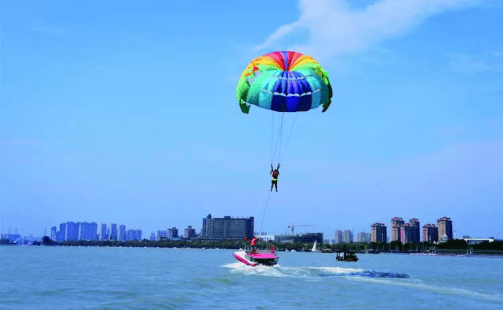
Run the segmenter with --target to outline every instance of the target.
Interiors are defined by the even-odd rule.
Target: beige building
[[[438,236],[439,240],[452,240],[453,238],[453,232],[452,223],[451,219],[445,216],[437,220],[438,228]]]
[[[402,225],[406,222],[401,218],[395,217],[391,219],[391,241],[401,241],[401,225]]]

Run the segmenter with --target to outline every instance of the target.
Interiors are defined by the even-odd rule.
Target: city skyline
[[[353,229],[340,230],[336,229],[332,233],[318,232],[312,231],[308,233],[321,233],[326,237],[331,236],[335,237],[327,239],[336,243],[343,242],[358,242],[362,239],[375,240],[375,233],[372,228],[377,224],[384,225],[385,229],[385,242],[398,241],[409,243],[410,241],[417,242],[422,242],[437,238],[441,239],[446,231],[446,221],[449,222],[447,239],[456,239],[457,236],[450,217],[442,216],[435,221],[423,224],[416,218],[411,218],[407,223],[403,218],[395,217],[391,218],[391,225],[376,223],[371,224],[368,231],[364,230],[359,232],[355,235]],[[154,235],[156,240],[159,240],[160,233],[169,239],[186,238],[185,236],[189,234],[192,236],[202,236],[204,233],[205,220],[211,219],[211,215],[202,218],[202,227],[199,231],[191,225],[187,225],[179,230],[176,226],[170,227],[166,226],[165,230],[159,230],[145,233],[141,239],[151,239]],[[82,224],[88,225],[93,224],[96,226],[97,238],[88,240],[101,240],[102,231],[107,236],[107,240],[111,240],[111,235],[112,227],[117,227],[117,223],[106,223],[100,222],[99,226],[96,222],[80,222],[66,221],[59,225],[59,231],[56,231],[58,226],[52,226],[47,235],[52,238],[62,229],[63,225],[70,223],[73,225],[81,225],[76,233],[80,237],[83,231]],[[479,236],[469,233],[465,233],[458,236],[470,236],[473,238],[487,238],[492,237],[496,239],[501,239],[500,234],[485,236]],[[398,239],[394,237],[394,223],[400,222],[401,227]],[[119,225],[119,229],[116,232],[118,240],[125,234],[125,225]],[[251,217],[237,217],[225,216],[216,220],[224,220],[228,218],[234,220],[247,220]],[[270,235],[290,235],[286,229],[284,233],[264,233]],[[128,229],[128,231],[140,231],[141,235],[143,230],[139,228],[135,229]],[[403,239],[405,231],[409,231],[407,239]],[[431,228],[435,230],[434,236],[431,232]],[[41,237],[44,235],[35,235],[35,237]],[[252,217],[252,226],[253,228],[254,222]],[[255,232],[260,235],[263,232]],[[411,231],[407,229],[411,226]],[[437,233],[442,230],[442,234]],[[192,229],[190,233],[188,229]],[[241,238],[237,236],[233,238]]]

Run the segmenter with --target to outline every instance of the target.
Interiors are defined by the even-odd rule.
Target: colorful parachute
[[[248,114],[251,105],[279,112],[299,112],[317,108],[322,104],[324,113],[331,105],[332,90],[327,71],[310,56],[291,51],[278,51],[264,55],[253,60],[241,74],[237,88],[237,96],[242,112]]]

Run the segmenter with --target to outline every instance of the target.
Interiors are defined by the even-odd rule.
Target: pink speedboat
[[[237,260],[247,265],[255,267],[255,266],[260,265],[272,266],[277,264],[279,257],[275,255],[275,250],[274,246],[270,246],[270,250],[256,250],[258,249],[248,247],[244,250],[238,251],[232,254]]]

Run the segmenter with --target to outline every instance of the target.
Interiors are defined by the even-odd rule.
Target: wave
[[[348,278],[355,281],[360,281],[365,282],[379,284],[407,287],[433,292],[446,295],[462,295],[474,298],[479,299],[494,301],[502,301],[503,298],[503,294],[486,294],[460,288],[427,285],[422,283],[418,283],[395,281],[384,279],[380,279],[365,277]]]

